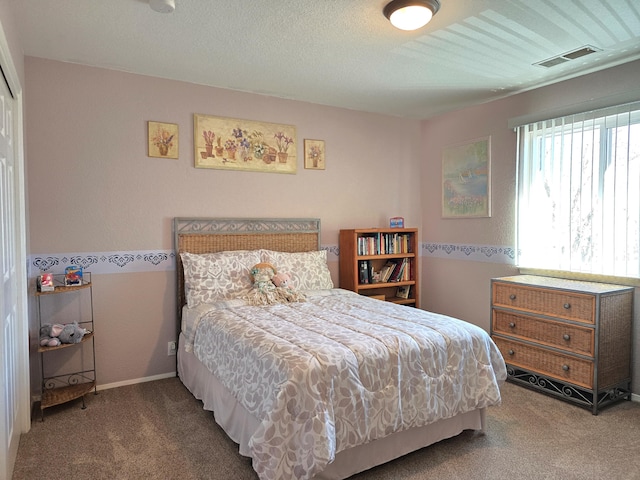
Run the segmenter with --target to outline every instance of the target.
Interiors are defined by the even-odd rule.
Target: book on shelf
[[[371,262],[367,260],[363,260],[359,262],[359,284],[368,284],[372,283],[372,275]]]
[[[398,262],[397,262],[393,272],[390,278],[389,277],[389,282],[395,282],[400,281],[402,271],[406,267],[407,261],[406,257],[400,261]]]
[[[405,259],[407,258],[403,259],[402,265],[398,276],[398,281],[403,281],[408,280],[409,263],[407,259]]]
[[[396,262],[390,260],[382,267],[381,272],[380,280],[383,284],[384,283],[388,282],[390,277],[394,270],[396,266]]]
[[[377,255],[381,253],[381,243],[380,234],[373,234],[375,235],[370,235],[358,237],[358,255]]]
[[[398,254],[401,253],[411,253],[411,235],[406,233],[376,233],[374,234],[364,235],[357,237],[357,252],[359,256],[372,255]]]
[[[406,253],[410,253],[410,238],[409,234],[402,234],[394,233],[392,234],[386,234],[387,252],[391,254]]]

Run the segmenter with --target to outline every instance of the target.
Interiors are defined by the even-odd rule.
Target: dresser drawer
[[[592,295],[515,285],[506,283],[494,282],[493,287],[493,305],[537,313],[591,324],[595,324],[595,299]]]
[[[493,336],[493,340],[501,351],[506,363],[548,376],[559,380],[588,388],[593,388],[593,362],[550,351],[543,348],[528,345],[515,341]]]
[[[535,342],[562,349],[572,353],[576,353],[593,357],[595,353],[595,329],[551,320],[532,317],[493,309],[493,332],[505,335],[518,337]]]

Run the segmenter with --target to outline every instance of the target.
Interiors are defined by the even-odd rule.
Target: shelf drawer
[[[593,362],[573,357],[515,341],[493,336],[493,340],[501,351],[506,363],[539,373],[559,380],[588,388],[593,388],[593,376],[594,366]]]
[[[493,306],[499,306],[542,314],[591,324],[595,324],[595,297],[591,295],[515,285],[507,283],[494,282],[493,287]]]
[[[570,352],[595,357],[595,330],[591,328],[518,314],[493,309],[493,332],[509,336],[514,336],[562,349]]]

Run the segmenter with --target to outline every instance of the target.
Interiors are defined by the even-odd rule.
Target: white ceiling
[[[157,13],[150,8],[147,0],[9,0],[26,55],[135,73],[358,110],[415,118],[426,118],[444,112],[484,102],[624,63],[640,58],[640,0],[441,0],[441,9],[427,26],[413,33],[394,29],[381,12],[388,0],[176,0],[176,10],[170,14]],[[588,45],[602,51],[549,68],[533,64]]]

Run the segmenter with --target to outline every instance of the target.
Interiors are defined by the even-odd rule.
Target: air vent
[[[585,46],[580,48],[540,62],[535,63],[533,64],[548,68],[571,61],[602,50],[592,46]]]

